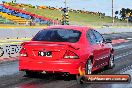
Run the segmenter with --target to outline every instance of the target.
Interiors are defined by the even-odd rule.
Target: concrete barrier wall
[[[102,34],[108,34],[115,33],[119,33],[132,32],[132,28],[100,28],[96,29],[98,31]]]
[[[16,37],[21,38],[23,38],[28,37],[26,38],[31,38],[39,31],[43,29],[41,28],[19,28],[21,29],[17,28],[14,28],[10,29],[0,29],[0,37],[1,39],[6,38],[18,38]],[[100,29],[95,29],[97,30],[101,33],[104,34],[116,33],[127,32],[132,32],[132,28],[98,28]]]
[[[21,46],[19,45],[4,45],[0,46],[0,57],[5,58],[9,58],[19,56],[19,52],[21,48]]]
[[[25,28],[15,29],[11,28],[13,29],[0,29],[0,39],[7,38],[18,38],[16,37],[20,38],[24,38],[27,37],[28,38],[32,38],[37,32],[41,30],[41,29],[32,28],[31,30],[31,28],[29,29],[27,28],[26,30]]]

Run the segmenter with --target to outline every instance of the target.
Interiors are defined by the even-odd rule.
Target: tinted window
[[[36,35],[33,39],[33,41],[43,41],[58,42],[72,42],[73,43],[78,41],[80,37],[81,33],[80,31],[74,30],[70,29],[72,30],[68,29],[44,29],[46,30],[42,30],[38,33]]]
[[[88,40],[91,44],[95,44],[96,43],[96,39],[95,36],[91,30],[90,29],[87,33],[87,38]]]
[[[98,32],[94,30],[93,31],[94,33],[96,38],[96,42],[103,42],[103,40],[104,40],[102,35]]]

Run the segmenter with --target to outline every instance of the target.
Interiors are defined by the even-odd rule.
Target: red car
[[[22,48],[20,52],[19,61],[19,69],[20,71],[24,71],[27,73],[25,74],[31,75],[35,72],[55,73],[73,74],[76,75],[81,74],[79,75],[88,74],[92,74],[92,72],[103,67],[112,68],[114,67],[114,52],[113,48],[111,44],[111,40],[109,39],[104,39],[102,35],[100,33],[93,29],[89,27],[62,25],[60,26],[51,26],[38,32],[32,39],[31,41],[22,43]]]

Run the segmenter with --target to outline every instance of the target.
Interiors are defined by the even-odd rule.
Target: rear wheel
[[[92,74],[92,65],[93,67],[92,60],[90,59],[88,59],[87,63],[86,61],[85,71],[86,75],[91,74]],[[85,82],[86,81],[84,76],[77,75],[76,77],[78,85],[79,84],[84,84]]]
[[[92,74],[92,63],[91,59],[89,59],[86,64],[86,71],[85,69],[86,73],[87,74]]]

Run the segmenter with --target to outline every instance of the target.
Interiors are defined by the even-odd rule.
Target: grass
[[[105,18],[100,18],[100,16],[96,14],[97,15],[93,14],[95,15],[91,14],[87,14],[81,13],[69,12],[70,20],[71,24],[86,25],[93,25],[94,22],[94,25],[97,25],[105,23],[112,23],[112,17],[106,16],[103,17]],[[58,10],[43,9],[38,9],[34,8],[24,7],[26,11],[34,13],[42,16],[56,20],[57,19],[61,20],[62,16],[62,14],[61,16],[62,12]],[[115,18],[115,23],[125,23],[125,21],[120,21],[120,20]],[[22,8],[22,7],[14,6],[17,8],[23,9]]]

